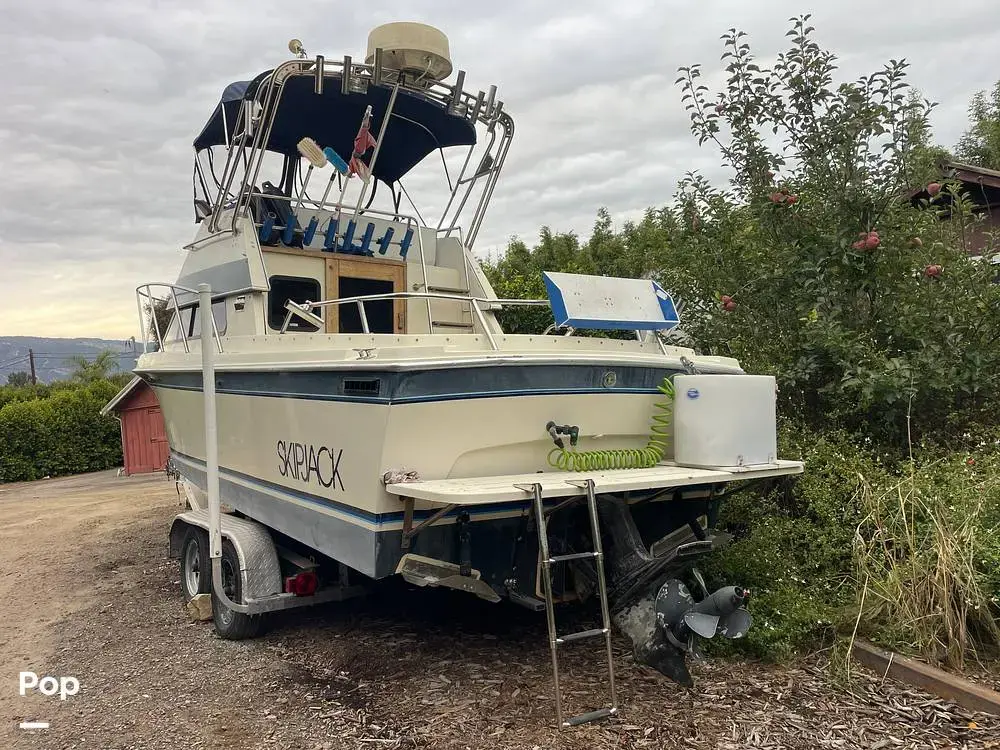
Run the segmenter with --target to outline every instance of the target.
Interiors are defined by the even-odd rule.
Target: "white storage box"
[[[673,380],[675,388],[674,417],[674,460],[679,465],[702,468],[726,468],[774,464],[777,460],[776,437],[776,382],[772,376],[742,375],[676,375]]]

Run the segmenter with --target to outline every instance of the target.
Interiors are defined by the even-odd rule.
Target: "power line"
[[[43,353],[35,352],[34,356],[37,364],[45,364],[37,362],[39,359],[52,360],[56,360],[60,361],[76,357],[80,357],[89,362],[95,361],[99,355],[95,355],[93,352],[83,353],[57,354],[59,353]],[[0,370],[10,370],[26,364],[30,364],[30,355],[22,355],[20,356],[0,363]],[[124,353],[112,353],[114,358],[127,360],[138,359],[139,353],[122,352]]]
[[[35,360],[36,364],[44,365],[46,362],[39,362],[40,359],[51,361],[52,360],[62,361],[76,357],[81,357],[88,362],[95,362],[98,358],[92,354],[47,354],[39,352],[35,352]],[[31,363],[31,358],[26,354],[14,359],[10,359],[5,362],[0,362],[0,370],[14,370],[22,365],[26,365]],[[115,359],[120,359],[130,360],[139,358],[139,353],[122,352],[114,355]]]
[[[91,358],[95,358],[104,354],[91,351],[85,352],[36,352],[34,352],[35,357],[44,356],[52,358],[64,358],[72,356],[77,356]],[[138,356],[142,352],[110,352],[111,356],[119,357]],[[27,354],[19,355],[14,359],[26,359],[30,356]]]
[[[19,357],[0,364],[0,368],[5,368],[11,366],[15,366],[21,363],[27,362],[29,358],[28,355],[23,355]]]
[[[55,359],[59,359],[67,357],[99,357],[104,354],[101,352],[35,352],[35,357],[51,357]],[[110,352],[111,356],[118,357],[138,357],[143,352]],[[28,354],[20,354],[14,359],[28,359]]]

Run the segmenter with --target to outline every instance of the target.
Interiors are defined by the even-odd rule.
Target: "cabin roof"
[[[315,94],[313,75],[287,77],[282,84],[278,108],[266,147],[269,151],[297,157],[297,144],[303,137],[311,137],[322,147],[331,147],[346,161],[350,159],[353,146],[366,106],[372,105],[371,133],[377,138],[387,107],[392,88],[370,84],[366,93],[342,92],[339,76],[326,76],[322,94]],[[386,132],[373,173],[376,178],[391,185],[433,151],[445,147],[476,144],[476,132],[473,124],[463,116],[449,113],[446,107],[416,92],[400,89],[394,107],[392,120]],[[193,143],[196,150],[227,144],[232,137],[243,100],[254,100],[258,88],[272,72],[266,71],[251,81],[235,82],[227,86],[212,115]]]

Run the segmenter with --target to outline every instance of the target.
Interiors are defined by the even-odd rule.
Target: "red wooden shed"
[[[125,474],[130,475],[164,470],[169,456],[169,448],[162,414],[155,394],[147,383],[136,377],[117,394],[101,411],[101,415],[114,414],[120,421]]]

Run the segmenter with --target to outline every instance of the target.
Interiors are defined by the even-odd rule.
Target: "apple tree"
[[[678,83],[698,143],[715,147],[731,176],[728,187],[718,188],[696,174],[682,179],[675,214],[698,219],[682,221],[661,279],[687,301],[689,332],[702,348],[739,357],[748,369],[776,374],[787,411],[815,423],[879,431],[891,442],[904,437],[908,411],[917,430],[986,416],[1000,384],[1000,287],[991,284],[991,269],[968,259],[966,242],[975,217],[959,194],[945,222],[937,201],[958,187],[933,181],[941,151],[930,146],[928,116],[932,106],[907,86],[907,63],[894,60],[858,81],[836,82],[836,56],[818,46],[807,16],[792,19],[788,47],[768,67],[755,57],[744,33],[733,29],[723,36],[722,73],[706,75],[698,64],[681,68]],[[917,206],[908,196],[931,183],[931,203]]]

